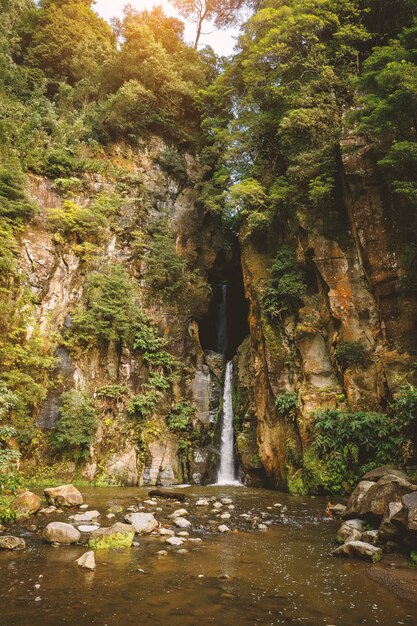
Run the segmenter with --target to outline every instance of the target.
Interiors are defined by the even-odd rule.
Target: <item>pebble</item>
[[[99,529],[101,525],[97,524],[92,524],[90,525],[80,525],[78,526],[78,530],[85,533],[94,532],[94,531]]]
[[[196,501],[196,506],[209,506],[210,503],[209,500],[205,499],[200,499]]]
[[[226,525],[222,525],[218,526],[218,531],[222,533],[229,532],[230,532],[230,528]]]
[[[233,503],[233,500],[230,498],[222,498],[221,501],[222,504],[229,505]]]
[[[177,550],[177,553],[180,554],[184,554],[188,553],[188,550],[184,548]]]
[[[263,524],[258,524],[258,530],[263,531],[269,530],[268,529],[267,525]]]
[[[132,546],[137,548],[138,547],[140,546],[140,543],[136,541],[133,541]]]
[[[184,541],[182,538],[178,537],[170,537],[165,540],[165,543],[167,543],[170,545],[176,546],[181,545],[185,542]]]
[[[113,513],[108,513],[107,515],[106,513],[106,518],[110,520],[111,519],[115,518],[115,514]]]
[[[157,555],[160,557],[164,557],[168,555],[168,552],[165,550],[161,550],[157,552]]]
[[[224,514],[220,515],[220,519],[225,520],[227,520],[231,518],[231,514],[229,513],[222,513]]]
[[[42,598],[39,596],[35,598],[35,602],[37,602],[41,601]]]
[[[182,537],[189,537],[189,533],[186,531],[182,531],[177,533],[177,536]]]
[[[174,536],[175,534],[175,532],[173,530],[164,528],[160,528],[158,531],[159,535],[164,536]]]
[[[213,504],[213,508],[216,509],[221,509],[223,506],[224,505],[220,502],[216,502]]]
[[[79,509],[88,509],[89,504],[88,506],[88,504],[83,504],[79,506]]]
[[[193,543],[197,543],[202,542],[202,539],[200,538],[190,538],[189,537],[188,542]]]

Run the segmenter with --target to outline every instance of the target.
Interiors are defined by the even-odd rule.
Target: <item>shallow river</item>
[[[368,567],[380,567],[356,561],[340,560],[331,556],[337,523],[323,518],[326,501],[320,498],[296,498],[273,491],[224,487],[184,488],[193,529],[190,535],[204,539],[200,544],[183,544],[188,553],[178,555],[177,548],[168,548],[160,537],[139,537],[140,546],[122,550],[96,551],[96,571],[81,570],[74,562],[86,549],[81,546],[53,547],[42,542],[39,534],[30,533],[23,527],[13,527],[10,532],[24,537],[28,546],[24,552],[0,552],[0,626],[35,626],[96,624],[102,626],[158,625],[169,626],[203,626],[211,624],[233,626],[259,625],[352,626],[361,624],[387,626],[417,624],[417,607],[401,600],[366,577]],[[126,507],[146,498],[148,490],[128,488],[83,488],[82,492],[87,503],[101,512],[100,522],[105,526],[124,518],[122,513],[110,522],[105,517],[107,508],[114,505]],[[218,498],[231,497],[236,508],[227,524],[238,531],[224,534],[209,530],[208,520],[216,519],[208,507],[195,507],[196,498],[214,496]],[[267,513],[268,531],[253,530],[251,521],[239,517],[243,512],[260,516],[261,512]],[[67,521],[73,510],[60,515],[32,517],[26,525],[37,524],[40,529],[52,520]],[[173,503],[160,499],[157,505],[164,509],[154,515],[163,522],[174,509]],[[156,552],[167,548],[169,556],[159,557]]]

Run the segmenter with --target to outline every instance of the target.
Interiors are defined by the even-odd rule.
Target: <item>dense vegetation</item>
[[[311,288],[309,259],[303,258],[297,243],[307,232],[330,238],[346,249],[347,215],[342,166],[345,139],[349,129],[365,138],[376,181],[386,193],[404,272],[402,294],[417,294],[417,119],[417,14],[414,0],[354,0],[174,1],[182,15],[193,18],[197,27],[195,47],[184,44],[182,21],[165,16],[160,8],[139,12],[128,6],[123,17],[110,25],[95,14],[92,0],[0,0],[0,474],[5,488],[14,488],[19,451],[30,454],[41,444],[48,445],[51,456],[86,460],[98,425],[98,415],[121,407],[128,425],[143,450],[148,437],[160,433],[161,421],[177,438],[184,456],[199,439],[193,406],[176,388],[183,373],[151,314],[144,312],[157,304],[169,311],[196,317],[209,296],[206,280],[181,253],[169,212],[152,202],[139,172],[126,164],[125,156],[158,135],[163,147],[154,162],[181,190],[187,185],[189,172],[185,152],[195,155],[202,168],[197,210],[208,219],[223,221],[225,231],[239,237],[240,243],[268,255],[271,269],[259,302],[264,324],[282,331],[289,316],[296,320]],[[293,491],[320,488],[346,492],[364,469],[379,463],[404,461],[415,443],[416,393],[405,377],[403,390],[382,413],[351,412],[342,397],[339,408],[315,416],[316,442],[309,451],[294,451],[291,470],[300,470]],[[74,253],[80,268],[79,303],[64,328],[46,336],[35,321],[39,295],[27,287],[17,259],[25,226],[40,215],[27,190],[27,174],[49,177],[62,202],[40,217],[60,255]],[[55,350],[58,345],[75,358],[97,352],[102,359],[112,353],[133,355],[141,367],[131,387],[112,379],[97,389],[70,389],[58,377]],[[253,15],[242,28],[235,56],[229,60],[217,58],[211,49],[197,49],[202,23],[209,18],[219,27],[230,25],[242,6],[252,7]],[[350,368],[366,366],[370,355],[361,341],[344,341],[333,348],[334,366],[341,378]],[[60,389],[60,419],[47,438],[41,438],[34,423],[46,398]],[[275,409],[288,423],[297,424],[300,408],[294,389],[277,395]],[[105,249],[116,234],[129,259],[110,258]],[[108,182],[85,203],[82,194],[92,191],[87,182],[100,177]]]

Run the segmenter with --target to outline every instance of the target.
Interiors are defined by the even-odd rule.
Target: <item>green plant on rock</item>
[[[298,406],[298,397],[297,393],[288,391],[283,393],[276,396],[275,401],[275,405],[280,414],[284,416],[293,420],[296,419]]]
[[[0,495],[0,524],[10,524],[16,522],[17,518],[17,511],[11,508],[11,504],[14,498],[13,497],[3,496]]]
[[[401,420],[395,417],[384,414],[363,412],[351,413],[334,410],[318,411],[315,417],[316,439],[313,448],[320,466],[320,471],[316,472],[318,480],[326,490],[337,493],[346,493],[352,488],[366,471],[385,464],[397,464],[403,462],[403,454],[407,444],[407,440]]]
[[[126,385],[114,384],[111,384],[101,387],[96,390],[96,397],[99,398],[114,400],[119,400],[126,397],[129,393],[129,389]]]
[[[192,430],[193,424],[193,420],[195,417],[195,408],[189,401],[181,401],[173,406],[170,413],[167,418],[167,423],[170,430],[174,432],[186,432]]]
[[[159,402],[162,396],[161,392],[152,388],[148,385],[144,385],[142,393],[135,395],[132,399],[128,409],[128,414],[133,417],[134,417],[140,422],[145,422],[153,417],[156,411]]]
[[[335,352],[337,359],[343,369],[349,368],[355,365],[359,365],[365,367],[369,361],[369,356],[364,346],[361,341],[342,341],[337,346]]]
[[[15,439],[17,433],[14,427],[6,425],[0,425],[0,491],[14,491],[22,484],[22,480],[17,471],[21,455],[19,451],[15,449],[10,445]],[[0,419],[2,412],[2,408],[0,404]],[[1,394],[0,396],[0,403],[1,401]]]
[[[271,274],[268,285],[264,293],[262,302],[265,310],[268,316],[273,319],[296,312],[303,304],[303,300],[306,294],[306,282],[304,270],[296,258],[295,253],[289,246],[283,246],[277,253],[271,267]]]
[[[61,399],[62,404],[59,413],[59,421],[52,430],[49,438],[50,444],[53,450],[73,459],[78,460],[86,458],[98,427],[98,421],[95,406],[85,390],[81,390],[73,389],[62,394]]]
[[[157,155],[156,161],[165,172],[169,175],[180,180],[182,183],[187,177],[187,163],[183,155],[174,148],[166,148]]]

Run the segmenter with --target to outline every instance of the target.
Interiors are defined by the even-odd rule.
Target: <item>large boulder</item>
[[[387,540],[391,539],[397,535],[399,531],[399,524],[394,522],[396,517],[398,521],[398,515],[403,509],[403,504],[400,502],[390,502],[385,510],[384,515],[379,528],[379,534],[382,540]]]
[[[134,530],[137,534],[148,534],[156,530],[159,524],[152,513],[130,513],[125,516],[125,521],[126,521],[133,526]]]
[[[407,512],[407,531],[417,531],[417,491],[410,493],[403,496],[402,501],[403,505]]]
[[[43,532],[43,537],[46,541],[50,543],[69,544],[76,543],[81,537],[81,533],[73,525],[61,522],[50,522],[45,528]]]
[[[385,476],[390,475],[396,476],[407,480],[407,476],[405,473],[391,465],[385,465],[374,469],[366,473],[362,478],[363,481],[370,481],[377,482],[381,478]]]
[[[132,545],[135,532],[131,525],[118,522],[110,527],[98,529],[91,534],[88,545],[92,548],[97,549],[122,548],[129,547]]]
[[[49,504],[61,507],[71,507],[83,504],[83,497],[76,487],[70,484],[51,488],[44,489],[44,494]]]
[[[382,559],[382,549],[378,547],[362,541],[350,541],[335,549],[332,553],[335,556],[342,556],[352,558],[360,558],[372,561],[374,564]]]
[[[359,514],[360,507],[363,499],[368,491],[373,487],[375,483],[371,481],[362,480],[358,484],[352,493],[349,499],[348,503],[347,508],[342,515],[343,518],[348,519],[354,517]]]
[[[40,509],[41,505],[41,498],[37,495],[30,491],[26,491],[19,495],[12,501],[11,505],[11,509],[16,510],[17,518],[19,519],[27,517],[35,513]]]
[[[13,536],[8,535],[0,536],[0,549],[15,550],[20,550],[25,548],[25,542],[23,539]]]
[[[359,517],[373,521],[381,519],[391,502],[401,502],[404,495],[417,490],[417,486],[412,484],[406,479],[393,475],[387,475],[380,478],[377,483],[372,483],[369,488],[369,481],[365,481],[361,481],[349,500],[348,508],[343,517],[352,517],[354,514]],[[362,490],[362,495],[357,497],[358,491],[361,486],[366,482],[366,488]]]

